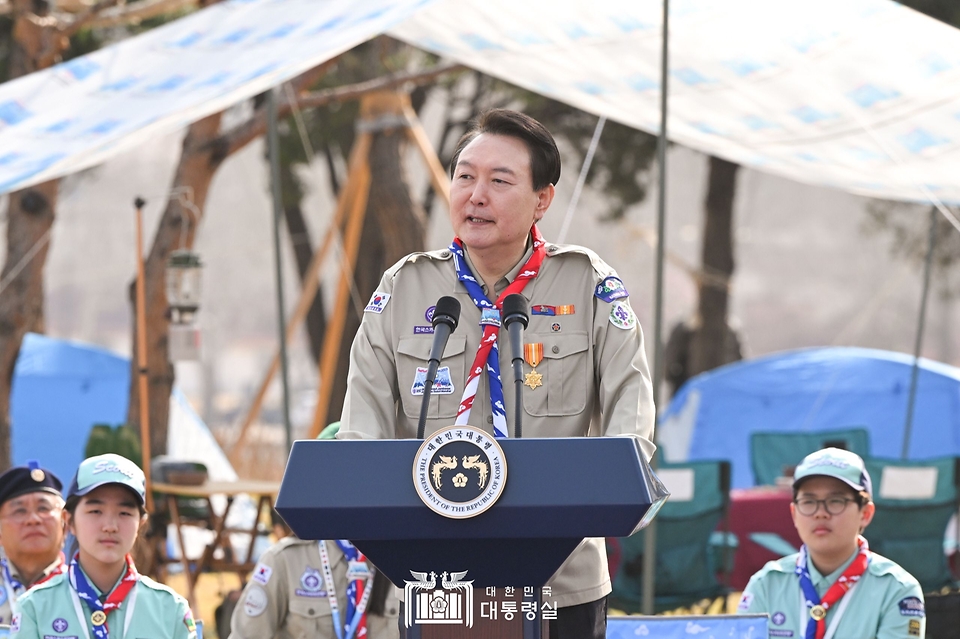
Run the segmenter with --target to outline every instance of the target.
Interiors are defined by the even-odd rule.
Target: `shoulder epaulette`
[[[438,249],[438,250],[418,252],[411,253],[402,258],[392,266],[386,270],[385,275],[392,277],[405,265],[415,263],[420,260],[425,259],[444,261],[448,260],[452,258],[452,254],[449,249]]]

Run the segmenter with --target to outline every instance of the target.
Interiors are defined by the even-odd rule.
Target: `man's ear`
[[[863,533],[863,532],[871,522],[875,514],[875,504],[871,501],[862,507],[860,515],[861,519],[860,526],[860,532]]]
[[[550,206],[555,195],[555,186],[550,184],[536,192],[537,198],[537,202],[535,212],[535,221],[540,221]]]

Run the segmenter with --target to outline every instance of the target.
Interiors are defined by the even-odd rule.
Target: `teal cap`
[[[110,453],[87,458],[81,463],[67,493],[67,499],[73,496],[84,496],[101,486],[109,484],[119,484],[127,487],[135,493],[141,505],[145,504],[145,477],[143,471],[133,462],[126,458],[116,454]]]
[[[815,476],[826,476],[838,479],[857,491],[864,491],[872,497],[872,483],[862,458],[853,452],[837,448],[825,448],[806,456],[795,469],[793,486],[795,490],[804,479]]]

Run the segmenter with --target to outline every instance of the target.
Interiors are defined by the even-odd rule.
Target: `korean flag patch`
[[[258,563],[253,573],[252,577],[253,581],[263,585],[267,585],[272,575],[272,568],[263,564]]]
[[[21,617],[21,613],[15,613],[12,617],[10,628],[11,632],[15,633],[19,632],[20,628]]]
[[[385,308],[391,296],[390,294],[379,292],[374,292],[370,300],[364,310],[366,312],[381,314]]]

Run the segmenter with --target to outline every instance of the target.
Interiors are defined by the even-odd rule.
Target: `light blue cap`
[[[130,488],[136,495],[141,505],[145,504],[145,477],[143,471],[133,462],[126,458],[116,454],[110,453],[87,458],[81,463],[68,491],[67,499],[73,496],[84,496],[99,487],[108,484],[119,484]]]
[[[872,481],[862,458],[853,452],[837,448],[825,448],[806,456],[795,469],[793,487],[797,488],[804,479],[815,476],[826,476],[838,479],[857,491],[865,491],[872,497]]]

